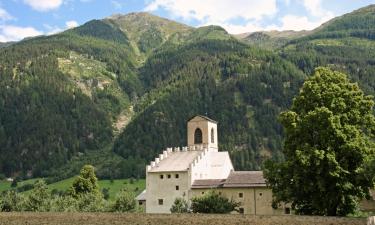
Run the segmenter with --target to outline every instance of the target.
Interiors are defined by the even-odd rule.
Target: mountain
[[[329,21],[313,31],[310,35],[292,40],[281,51],[282,57],[293,63],[307,74],[311,73],[316,66],[327,66],[337,70],[342,71],[350,75],[352,79],[360,84],[362,88],[369,94],[375,94],[375,80],[373,75],[375,71],[375,63],[374,59],[375,53],[375,5],[371,5],[333,19]]]
[[[283,135],[282,127],[277,120],[278,114],[287,108],[306,77],[318,66],[324,65],[346,72],[369,94],[374,94],[375,81],[371,76],[374,72],[374,6],[370,6],[334,19],[310,32],[258,32],[235,37],[219,26],[210,26],[195,28],[146,13],[133,13],[126,15],[116,15],[100,20],[92,20],[83,25],[55,35],[38,37],[21,41],[0,49],[0,172],[8,176],[49,176],[53,180],[59,180],[77,173],[80,167],[86,163],[94,164],[100,177],[112,178],[121,177],[143,177],[146,163],[167,147],[186,145],[186,120],[195,114],[203,114],[219,121],[219,131],[220,149],[230,152],[235,168],[243,170],[259,169],[266,158],[283,159],[281,151]]]
[[[290,30],[286,31],[278,31],[274,30],[276,31],[263,31],[248,33],[246,33],[235,35],[237,38],[251,45],[267,49],[277,49],[282,47],[290,41],[294,39],[306,36],[312,32],[308,31],[294,31]]]

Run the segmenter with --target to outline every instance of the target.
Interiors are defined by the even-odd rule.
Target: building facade
[[[222,151],[218,152],[218,137],[217,122],[204,116],[195,116],[187,122],[187,147],[182,147],[168,148],[146,167],[146,189],[137,199],[145,208],[147,213],[170,213],[170,209],[176,198],[183,198],[188,201],[195,196],[201,195],[210,190],[214,189],[224,196],[237,201],[241,203],[240,213],[253,214],[280,214],[283,210],[274,210],[271,205],[272,197],[272,192],[267,187],[261,171],[234,171],[228,152]]]
[[[146,189],[136,199],[141,207],[145,208],[146,213],[170,213],[170,210],[176,198],[182,198],[189,202],[193,197],[203,195],[209,191],[214,190],[220,194],[241,204],[239,208],[239,213],[258,215],[270,215],[291,214],[291,210],[289,205],[283,205],[277,209],[273,209],[272,204],[272,190],[267,187],[262,171],[234,171],[228,152],[223,151],[219,152],[218,145],[218,137],[217,122],[204,116],[195,116],[187,122],[187,147],[168,148],[146,167]],[[372,200],[364,200],[360,202],[360,206],[361,210],[375,212],[374,190],[371,190]]]

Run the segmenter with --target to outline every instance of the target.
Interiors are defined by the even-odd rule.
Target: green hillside
[[[372,5],[334,19],[330,21],[313,31],[311,35],[291,41],[282,51],[281,55],[286,59],[294,63],[307,74],[311,73],[316,66],[329,66],[336,70],[342,71],[350,75],[353,80],[358,82],[365,91],[369,94],[375,94],[375,80],[373,75],[375,72],[374,50],[375,46],[375,5]]]
[[[92,20],[79,27],[54,35],[31,38],[0,49],[0,174],[19,178],[48,177],[50,181],[62,180],[76,174],[84,164],[93,164],[97,169],[98,177],[102,179],[136,177],[144,177],[145,164],[167,147],[186,145],[186,120],[195,114],[203,114],[219,121],[219,137],[221,150],[230,152],[235,168],[243,170],[259,169],[266,158],[284,159],[281,153],[283,131],[277,119],[278,114],[289,106],[305,78],[318,66],[328,66],[345,72],[369,94],[375,94],[375,52],[374,36],[375,6],[370,6],[333,19],[312,32],[256,32],[237,39],[218,26],[195,28],[146,13],[133,13],[126,15],[116,15],[100,20]]]

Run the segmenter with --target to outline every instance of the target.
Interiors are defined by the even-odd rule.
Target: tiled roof
[[[231,172],[227,179],[211,179],[199,180],[195,180],[192,185],[192,189],[209,188],[219,188],[221,187],[226,188],[226,187],[230,188],[231,187],[235,188],[242,187],[266,187],[266,183],[262,171],[231,171]]]
[[[192,189],[207,188],[216,188],[222,186],[223,182],[224,184],[225,179],[204,179],[202,180],[195,180],[193,184],[192,185]]]
[[[261,171],[231,171],[230,175],[228,177],[224,183],[223,185],[224,189],[226,187],[266,187],[266,182],[263,176],[263,172]]]

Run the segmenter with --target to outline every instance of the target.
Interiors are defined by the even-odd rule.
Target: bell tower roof
[[[195,120],[193,121],[197,121],[200,120],[198,121],[204,120],[217,124],[218,122],[206,116],[200,115],[196,115],[192,117],[187,121],[189,122]]]

